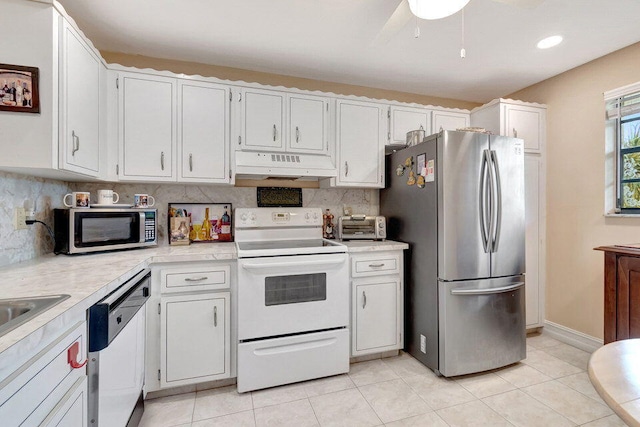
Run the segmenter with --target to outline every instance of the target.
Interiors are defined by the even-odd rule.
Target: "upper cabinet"
[[[338,99],[336,107],[336,132],[338,175],[335,186],[384,188],[384,152],[387,108],[384,104]]]
[[[175,181],[177,176],[175,164],[176,130],[176,80],[153,75],[132,73],[120,73],[118,79],[119,101],[119,127],[118,131],[120,176],[120,180],[138,180]]]
[[[468,113],[440,110],[434,110],[432,120],[433,125],[431,133],[437,133],[443,130],[454,130],[468,127],[470,122],[470,117]]]
[[[387,137],[387,144],[406,144],[406,136],[407,132],[421,129],[425,131],[425,135],[429,135],[431,128],[431,111],[425,108],[421,108],[400,106],[391,106],[388,113],[389,123],[389,131]]]
[[[286,95],[282,92],[264,90],[249,88],[242,88],[240,101],[242,107],[240,137],[239,144],[241,149],[256,150],[266,150],[282,151],[284,147],[285,100]]]
[[[328,98],[297,94],[287,94],[288,118],[288,151],[315,154],[327,154],[329,147],[329,102]]]
[[[209,83],[190,81],[178,81],[178,126],[179,180],[185,182],[191,181],[195,182],[230,183],[229,154],[230,132],[230,88],[226,86]]]
[[[487,104],[473,110],[471,114],[471,125],[485,128],[495,134],[520,138],[524,140],[525,152],[534,153],[543,152],[546,132],[546,107],[542,105],[512,100],[496,99]]]

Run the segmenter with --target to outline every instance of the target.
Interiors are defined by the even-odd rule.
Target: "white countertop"
[[[0,381],[7,376],[17,363],[24,363],[42,343],[62,333],[80,318],[84,318],[85,311],[92,305],[114,290],[140,270],[154,263],[224,260],[236,260],[236,247],[234,242],[209,244],[194,244],[187,246],[163,246],[152,248],[84,255],[49,255],[9,266],[0,269],[0,299],[6,299],[63,294],[67,294],[71,297],[43,312],[19,327],[0,337]],[[408,248],[408,244],[390,241],[349,241],[344,243],[350,252],[401,250]]]

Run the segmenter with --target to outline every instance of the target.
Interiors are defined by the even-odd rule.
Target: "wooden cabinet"
[[[228,86],[194,81],[178,80],[178,151],[179,155],[178,170],[179,181],[186,182],[229,183],[231,178],[229,162],[230,132],[230,90]]]
[[[389,131],[387,140],[387,144],[406,144],[406,134],[410,131],[422,129],[425,131],[425,135],[429,135],[431,128],[431,114],[430,110],[423,108],[400,106],[391,106],[388,113],[389,123]]]
[[[640,248],[637,244],[626,246],[607,246],[595,248],[605,252],[604,301],[604,344],[615,341],[632,338],[640,338]]]
[[[100,175],[100,162],[101,142],[100,126],[102,110],[101,105],[101,75],[104,79],[104,66],[87,43],[69,23],[63,20],[61,28],[60,71],[60,126],[59,133],[61,163],[60,168],[96,177]]]
[[[176,79],[146,74],[128,73],[119,73],[119,149],[120,180],[126,181],[131,180],[175,181],[177,176],[175,164],[176,130]]]
[[[402,293],[403,283],[402,260],[403,255],[401,251],[391,251],[375,253],[357,253],[351,255],[351,284],[352,290],[351,335],[351,356],[357,356],[399,349],[403,347],[402,333],[403,329],[403,298]]]
[[[526,271],[525,275],[526,287],[526,327],[530,329],[544,326],[545,306],[545,248],[546,208],[545,197],[546,179],[545,162],[546,158],[545,147],[545,126],[546,109],[544,105],[504,99],[497,99],[471,111],[471,126],[484,128],[495,134],[518,137],[524,139],[525,153],[525,210],[526,232]]]
[[[436,133],[442,130],[454,130],[467,127],[469,126],[470,118],[469,114],[460,112],[440,110],[433,110],[431,134]]]
[[[175,295],[162,298],[161,323],[161,372],[161,386],[166,387],[182,385],[208,380],[228,378],[230,370],[229,350],[230,346],[230,292],[219,292],[205,295]]]
[[[236,267],[227,262],[191,262],[189,263],[171,263],[152,265],[152,283],[151,296],[148,302],[147,319],[146,359],[145,388],[146,392],[228,378],[232,376],[235,369],[235,348],[231,348],[236,336],[231,328],[232,318],[232,285]]]
[[[242,88],[241,93],[241,103],[242,107],[240,137],[240,148],[244,150],[269,150],[280,151],[284,150],[284,136],[283,132],[285,120],[285,93],[281,92],[246,88]]]
[[[288,152],[295,152],[317,154],[328,154],[329,142],[329,117],[328,113],[329,107],[329,101],[327,98],[312,96],[293,94],[287,95],[288,115]]]
[[[337,113],[337,150],[338,176],[336,180],[336,186],[343,187],[365,187],[380,188],[384,187],[384,151],[387,108],[383,104],[346,100],[338,100],[336,105]]]

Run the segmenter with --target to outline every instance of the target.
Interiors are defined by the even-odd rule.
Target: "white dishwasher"
[[[134,427],[139,424],[144,408],[142,391],[144,382],[145,338],[145,304],[150,295],[150,270],[146,269],[139,272],[110,295],[93,306],[88,310],[89,344],[88,386],[89,390],[89,427]]]

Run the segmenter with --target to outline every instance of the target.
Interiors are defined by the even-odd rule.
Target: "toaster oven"
[[[352,215],[350,216],[341,216],[338,220],[337,237],[342,240],[386,240],[386,224],[385,217],[381,216]]]

